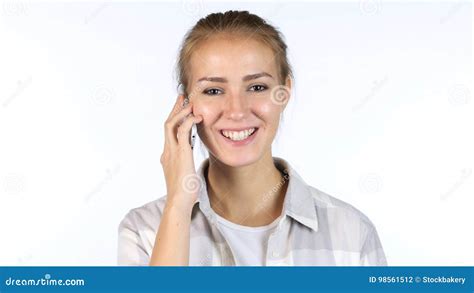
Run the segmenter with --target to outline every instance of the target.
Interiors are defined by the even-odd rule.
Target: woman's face
[[[212,38],[200,44],[191,56],[190,65],[188,94],[193,104],[194,116],[201,115],[203,119],[202,123],[198,124],[198,134],[212,155],[224,164],[235,167],[251,164],[258,160],[267,152],[271,152],[271,145],[278,129],[280,115],[286,105],[289,95],[290,79],[286,83],[287,89],[280,85],[275,55],[269,47],[255,40],[228,36],[221,36]]]

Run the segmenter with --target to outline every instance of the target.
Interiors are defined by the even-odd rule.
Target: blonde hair
[[[188,92],[189,78],[188,73],[190,60],[193,52],[200,43],[214,36],[219,33],[229,33],[233,35],[240,35],[249,36],[255,40],[260,41],[269,46],[274,53],[279,75],[280,84],[283,85],[288,77],[293,78],[292,70],[287,57],[287,47],[282,34],[278,29],[268,23],[260,17],[247,11],[228,11],[224,13],[212,13],[201,19],[187,32],[180,49],[177,64],[177,77],[178,85],[186,95]]]

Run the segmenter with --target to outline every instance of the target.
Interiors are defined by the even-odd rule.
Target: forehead
[[[190,75],[192,80],[205,76],[220,76],[229,78],[236,77],[240,78],[245,75],[264,71],[276,76],[277,70],[275,55],[270,47],[262,42],[244,36],[240,37],[221,36],[211,38],[201,43],[192,54],[190,60]]]

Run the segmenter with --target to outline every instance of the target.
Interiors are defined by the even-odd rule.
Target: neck
[[[239,224],[247,226],[258,226],[267,225],[281,215],[288,182],[278,169],[274,164],[271,152],[269,152],[253,164],[239,167],[234,167],[226,165],[211,156],[209,160],[209,165],[206,178],[210,203],[213,210],[222,217]]]

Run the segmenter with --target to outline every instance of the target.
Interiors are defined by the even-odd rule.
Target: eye
[[[254,85],[250,87],[249,90],[251,91],[260,92],[266,90],[268,87],[264,85]]]
[[[219,89],[215,88],[209,88],[211,89],[207,89],[203,91],[204,94],[209,95],[217,95],[222,93],[223,92]]]

